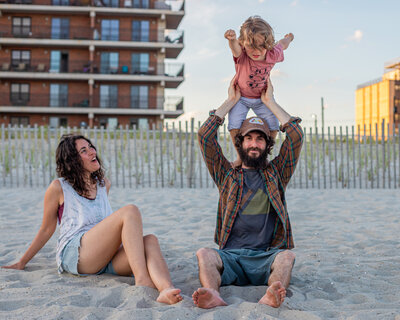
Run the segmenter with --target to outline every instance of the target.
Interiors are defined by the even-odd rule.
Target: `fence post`
[[[160,157],[161,175],[161,187],[164,188],[164,166],[163,161],[163,142],[162,144],[163,136],[163,127],[161,123],[160,123],[159,127],[160,143]]]
[[[304,139],[305,151],[304,155],[305,159],[305,177],[306,189],[308,189],[308,158],[307,153],[308,155],[307,146],[307,139],[306,128],[304,128]]]
[[[379,148],[378,129],[378,123],[375,124],[376,136],[375,146],[376,156],[376,164],[377,182],[377,188],[379,189],[380,184],[379,179]]]

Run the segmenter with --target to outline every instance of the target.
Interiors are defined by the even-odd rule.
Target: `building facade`
[[[394,132],[398,135],[400,122],[400,58],[385,63],[385,71],[382,77],[364,84],[358,86],[356,92],[356,127],[360,126],[360,133],[363,135],[381,136],[383,123],[385,135],[387,136],[388,124],[390,135]]]
[[[176,88],[184,81],[184,65],[174,61],[183,49],[183,31],[177,29],[184,15],[184,0],[0,0],[0,124],[64,126],[115,127],[119,125],[155,126],[167,118],[175,118],[183,113],[183,97],[167,96],[165,89]]]

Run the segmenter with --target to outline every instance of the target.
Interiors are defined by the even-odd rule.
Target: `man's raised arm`
[[[240,91],[236,85],[235,87],[235,77],[231,82],[228,91],[228,97],[216,111],[210,113],[210,117],[206,120],[200,128],[198,134],[198,140],[203,157],[207,167],[213,179],[218,186],[225,175],[231,168],[230,162],[225,158],[217,139],[217,134],[218,128],[222,123],[225,116],[230,111],[240,98]]]

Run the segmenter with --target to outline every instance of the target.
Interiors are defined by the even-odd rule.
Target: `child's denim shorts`
[[[64,270],[69,273],[76,275],[85,276],[89,274],[81,274],[78,272],[79,250],[81,242],[81,239],[85,233],[84,232],[78,234],[73,238],[69,241],[63,250],[61,257],[61,265]],[[115,271],[112,265],[111,260],[105,267],[95,274],[99,275],[100,274],[107,273],[111,274],[118,275]]]

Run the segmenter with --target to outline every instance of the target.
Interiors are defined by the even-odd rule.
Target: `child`
[[[241,92],[241,97],[237,104],[233,107],[229,113],[229,121],[228,128],[233,142],[250,108],[252,108],[256,115],[266,121],[270,129],[272,138],[275,138],[279,127],[279,122],[269,109],[262,103],[260,97],[262,92],[266,89],[271,69],[276,63],[284,60],[283,50],[287,49],[290,43],[294,38],[292,33],[286,34],[284,38],[277,43],[275,43],[272,27],[264,20],[258,16],[252,16],[247,19],[240,28],[240,35],[237,40],[235,30],[227,30],[224,36],[228,41],[234,58],[236,73],[236,80]],[[240,160],[234,162],[235,166],[240,164]]]

